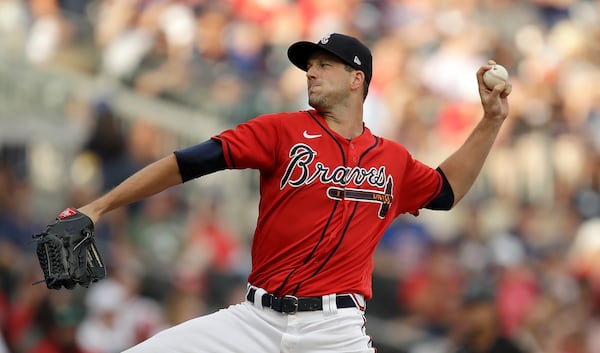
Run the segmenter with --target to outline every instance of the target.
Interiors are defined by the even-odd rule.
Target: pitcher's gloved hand
[[[37,256],[45,277],[44,281],[49,289],[61,289],[61,286],[71,290],[78,284],[87,288],[91,282],[95,282],[107,276],[103,261],[95,243],[93,222],[89,217],[73,208],[67,208],[57,217],[55,223],[49,225],[45,231],[32,236],[37,243],[36,250]]]

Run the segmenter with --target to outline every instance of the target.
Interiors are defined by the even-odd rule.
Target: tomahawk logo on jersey
[[[366,126],[362,136],[349,140],[331,130],[316,110],[262,115],[214,137],[221,142],[228,167],[237,169],[252,168],[260,170],[260,191],[262,195],[252,249],[253,265],[249,280],[251,284],[276,294],[291,294],[299,296],[318,296],[332,293],[355,292],[371,298],[372,255],[383,229],[388,227],[395,217],[403,213],[415,214],[441,191],[442,178],[434,169],[413,159],[403,146],[399,144],[373,135]]]

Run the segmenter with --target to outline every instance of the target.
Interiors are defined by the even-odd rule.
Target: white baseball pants
[[[358,308],[336,308],[335,295],[323,296],[323,310],[300,312],[293,314],[283,314],[268,308],[264,308],[258,299],[253,303],[248,301],[223,309],[211,314],[193,319],[163,331],[143,342],[125,351],[124,353],[227,353],[231,352],[248,353],[323,353],[327,352],[366,353],[375,353],[370,337],[366,333],[364,312]],[[356,295],[357,300],[363,300],[358,306],[364,308],[364,299]],[[259,289],[259,294],[265,292]]]

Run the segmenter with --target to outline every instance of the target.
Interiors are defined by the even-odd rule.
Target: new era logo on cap
[[[334,55],[353,68],[364,72],[367,84],[370,83],[372,76],[372,56],[370,50],[356,38],[338,33],[332,33],[324,36],[316,43],[304,41],[293,43],[288,50],[288,57],[292,63],[301,69],[307,72],[307,60],[314,51],[319,49],[324,50]]]

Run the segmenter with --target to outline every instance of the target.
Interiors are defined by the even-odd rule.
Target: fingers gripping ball
[[[32,236],[37,243],[36,253],[44,275],[44,281],[49,289],[59,289],[63,287],[71,290],[78,284],[87,288],[91,282],[95,282],[105,277],[106,273],[105,267],[95,243],[93,222],[88,216],[72,208],[68,208],[57,217],[55,222],[47,227],[46,231]]]
[[[484,83],[489,89],[493,89],[497,84],[506,82],[509,78],[509,75],[506,69],[501,65],[495,64],[488,70],[484,73],[483,77]]]

